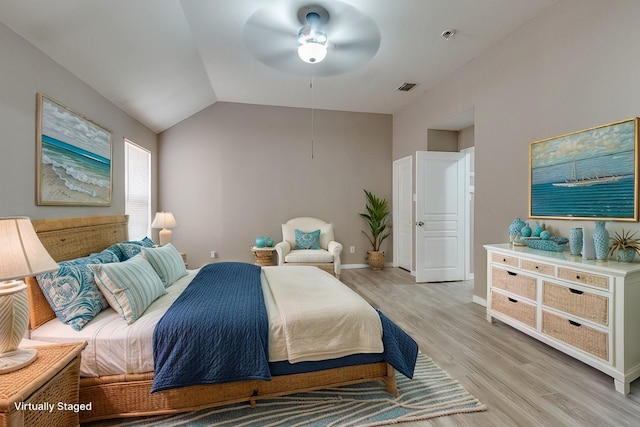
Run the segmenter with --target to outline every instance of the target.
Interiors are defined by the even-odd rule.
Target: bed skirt
[[[112,418],[147,416],[191,411],[245,401],[253,406],[256,400],[313,390],[378,380],[383,382],[387,392],[392,395],[397,395],[397,389],[394,368],[384,362],[336,368],[304,373],[274,376],[271,381],[258,381],[254,380],[231,383],[191,386],[178,389],[164,391],[151,394],[153,379],[153,373],[101,377],[80,379],[80,403],[91,404],[92,411],[80,411],[80,422],[86,422]]]

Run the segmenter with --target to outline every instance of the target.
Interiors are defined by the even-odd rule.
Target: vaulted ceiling
[[[554,4],[556,0],[169,0],[3,0],[0,4],[0,21],[6,25],[136,119],[158,133],[218,101],[392,114],[409,104],[450,74]],[[297,56],[298,11],[308,5],[322,5],[329,13],[327,59],[320,64],[304,64]],[[396,89],[405,82],[418,84],[406,93]],[[448,40],[442,34],[448,28],[456,31]],[[380,44],[371,44],[369,39],[377,34]]]

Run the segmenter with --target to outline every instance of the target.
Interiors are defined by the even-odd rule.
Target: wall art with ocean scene
[[[37,165],[37,197],[39,205],[63,205],[110,206],[112,190],[112,132],[46,96],[38,92],[37,99],[37,150],[38,154]]]
[[[530,143],[530,218],[539,218],[638,221],[638,202],[637,197],[638,175],[638,118],[626,120],[535,142]]]

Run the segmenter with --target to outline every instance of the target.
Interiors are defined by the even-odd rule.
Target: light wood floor
[[[414,277],[404,270],[396,268],[386,268],[378,273],[367,269],[342,270],[341,280],[356,291],[414,338],[422,350],[489,408],[487,412],[449,416],[421,422],[400,424],[407,426],[640,426],[640,379],[631,383],[631,393],[625,396],[615,391],[613,381],[610,377],[498,321],[491,324],[486,320],[485,308],[472,302],[473,282],[457,282],[416,284]]]

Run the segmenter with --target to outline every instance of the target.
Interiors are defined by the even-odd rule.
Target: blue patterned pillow
[[[321,249],[319,242],[320,240],[320,229],[310,232],[306,232],[296,229],[294,230],[295,236],[295,249]]]
[[[88,264],[109,263],[118,262],[118,258],[114,252],[106,250],[98,254],[93,254],[88,257],[80,258],[59,263],[60,268],[57,272],[47,273],[36,278],[42,291],[56,315],[63,323],[68,324],[75,330],[80,330],[103,309],[109,305],[107,301],[96,285],[93,273],[87,266]]]
[[[149,262],[160,278],[164,286],[167,287],[174,283],[178,279],[187,275],[186,267],[180,254],[171,243],[164,246],[156,248],[142,248],[142,254]]]
[[[93,270],[98,286],[106,298],[110,306],[124,318],[128,324],[134,323],[155,299],[167,293],[160,279],[149,262],[140,255],[126,261],[112,264],[92,264],[88,267]]]
[[[147,237],[143,239],[138,241],[129,241],[117,243],[106,249],[111,250],[118,255],[120,261],[125,261],[137,255],[141,252],[142,247],[153,247],[154,245],[153,241]]]

